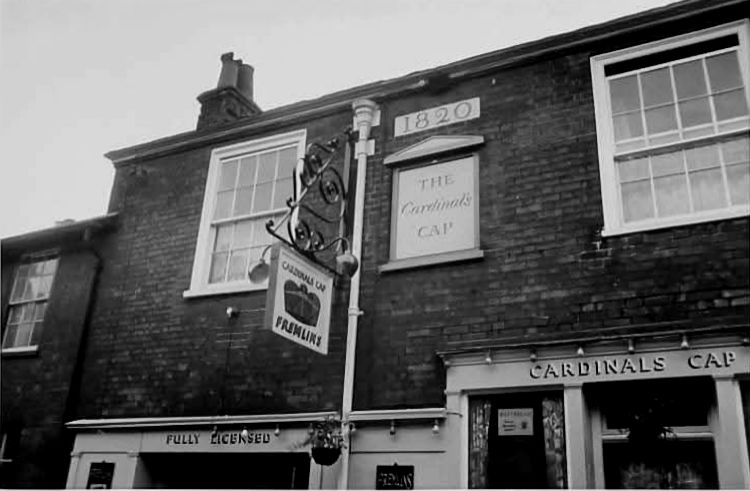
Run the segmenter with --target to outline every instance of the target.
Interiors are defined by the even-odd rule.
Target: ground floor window
[[[601,424],[601,458],[603,463],[605,487],[609,489],[695,489],[718,488],[717,472],[714,441],[709,422],[710,413],[715,405],[715,392],[711,378],[689,378],[595,384],[588,391],[590,398],[599,411]]]
[[[471,488],[546,488],[559,489],[567,487],[563,400],[562,391],[546,392],[523,392],[474,397],[470,398],[469,484]]]

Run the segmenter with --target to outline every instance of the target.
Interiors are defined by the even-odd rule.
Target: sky
[[[194,129],[200,111],[196,96],[216,86],[220,69],[220,54],[230,51],[255,68],[255,102],[265,110],[355,86],[394,77],[668,4],[673,0],[177,0],[0,0],[0,239],[53,226],[57,220],[88,218],[105,214],[114,172],[104,153]]]

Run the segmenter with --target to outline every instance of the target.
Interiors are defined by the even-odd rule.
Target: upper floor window
[[[269,219],[279,220],[287,210],[286,201],[293,193],[293,170],[304,153],[306,130],[293,132],[216,149],[212,153],[206,187],[190,290],[185,292],[185,296],[244,291],[266,287],[266,285],[252,285],[247,278],[248,266],[258,261],[265,248],[272,243],[272,236],[267,233],[265,225]]]
[[[593,78],[605,227],[604,234],[623,233],[746,215],[750,213],[750,154],[748,142],[749,115],[748,108],[748,29],[746,21],[594,57],[591,61]]]
[[[47,304],[58,263],[58,258],[51,256],[36,256],[25,260],[18,266],[11,292],[9,303],[9,310],[2,345],[2,350],[9,350],[15,348],[26,348],[38,345]]]

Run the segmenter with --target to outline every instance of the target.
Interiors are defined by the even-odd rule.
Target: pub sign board
[[[375,489],[382,490],[414,489],[414,465],[408,465],[404,466],[395,464],[391,466],[381,465],[376,466],[376,485]]]
[[[265,325],[277,334],[316,352],[326,355],[328,351],[331,307],[333,294],[333,275],[322,267],[313,263],[284,244],[278,243],[272,247],[270,269],[269,286],[267,294]]]
[[[443,162],[399,170],[395,176],[395,190],[392,223],[393,229],[391,255],[391,260],[395,260],[472,249],[478,246],[477,184],[476,177],[477,161],[475,155]]]

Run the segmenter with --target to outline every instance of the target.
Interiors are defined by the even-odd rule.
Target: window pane
[[[6,329],[3,341],[2,348],[8,348],[15,347],[15,342],[17,335],[18,329],[18,325],[8,325]]]
[[[711,122],[711,113],[708,98],[700,98],[679,103],[680,116],[683,127],[695,126]]]
[[[263,245],[264,246],[272,243],[273,239],[273,235],[269,234],[265,226],[268,219],[265,218],[261,220],[257,220],[252,223],[254,229],[253,238],[253,245],[259,246]],[[273,217],[275,223],[278,223],[279,216]],[[286,226],[286,223],[283,225]]]
[[[640,108],[640,100],[637,83],[637,76],[634,75],[610,81],[610,90],[612,102],[612,109],[613,113],[618,113],[631,110],[636,110]]]
[[[743,86],[736,52],[729,52],[719,55],[706,58],[706,61],[712,92],[715,92],[730,88],[742,87]]]
[[[253,186],[255,179],[255,175],[257,163],[257,159],[256,155],[251,157],[243,158],[240,162],[239,175],[238,182],[237,186]]]
[[[251,242],[252,237],[251,235],[252,233],[253,221],[247,220],[236,224],[235,228],[233,244],[233,248],[240,248],[248,246]]]
[[[742,138],[723,142],[721,146],[724,163],[746,162],[750,160],[750,139],[746,138]]]
[[[37,302],[34,311],[34,320],[38,322],[43,320],[46,310],[47,303],[46,301],[44,302]]]
[[[237,160],[231,160],[233,161],[226,162],[221,165],[221,169],[218,190],[226,190],[234,188],[236,179],[237,171]]]
[[[245,187],[243,188],[238,188],[237,191],[234,205],[233,216],[239,216],[251,213],[253,190],[251,187]]]
[[[209,283],[223,282],[225,277],[228,253],[216,253],[212,255],[212,259],[210,272]]]
[[[32,326],[32,331],[31,336],[29,341],[29,345],[34,346],[38,345],[40,340],[43,326],[41,321],[36,321]]]
[[[291,148],[286,148],[279,151],[279,168],[277,176],[278,178],[283,179],[292,178],[292,172],[297,163],[297,147],[289,147]]]
[[[11,301],[17,301],[23,299],[24,292],[26,285],[27,278],[29,270],[29,265],[23,265],[19,267],[11,296]]]
[[[271,201],[271,194],[273,186],[273,182],[268,182],[270,183],[258,184],[255,189],[253,204],[253,212],[255,213],[265,211],[270,209]]]
[[[696,60],[689,62],[674,66],[674,74],[678,99],[683,99],[703,95],[707,93],[704,74],[701,60]]]
[[[292,179],[283,179],[276,181],[273,209],[282,208],[286,206],[286,200],[292,197]]]
[[[669,68],[662,68],[641,74],[641,80],[644,103],[644,107],[649,107],[673,101],[671,81],[669,72]]]
[[[667,153],[653,156],[651,160],[652,168],[652,172],[654,176],[663,176],[675,174],[684,174],[683,156],[681,151],[679,152]]]
[[[233,226],[231,224],[227,225],[223,225],[218,227],[216,233],[216,237],[215,241],[214,252],[226,251],[231,247],[232,239],[232,230]]]
[[[18,306],[21,310],[21,320],[20,318],[21,323],[27,323],[33,321],[34,307],[34,303],[28,303]]]
[[[613,117],[614,122],[615,140],[618,141],[642,136],[643,134],[642,121],[640,112],[632,113]]]
[[[248,249],[241,249],[232,252],[229,263],[228,276],[228,280],[231,281],[241,280],[247,277],[247,271]]]
[[[234,193],[233,191],[226,191],[224,192],[218,192],[216,200],[216,205],[214,211],[214,220],[217,220],[229,217],[231,212]]]
[[[623,217],[626,222],[636,221],[654,217],[654,213],[652,201],[650,181],[646,180],[622,184],[623,208]]]
[[[695,211],[701,211],[719,208],[726,206],[721,169],[713,169],[696,172],[690,174],[690,181],[694,207]]]
[[[697,147],[685,151],[685,155],[688,169],[693,170],[715,167],[719,165],[719,160],[718,149],[714,144],[709,146]]]
[[[53,259],[45,261],[43,269],[43,273],[49,275],[53,275],[56,271],[58,260],[56,259]]]
[[[690,210],[686,179],[684,175],[675,175],[671,176],[658,178],[654,180],[654,185],[656,197],[656,204],[659,216],[662,217],[689,213]]]
[[[14,345],[16,347],[22,347],[30,345],[31,336],[31,332],[35,323],[25,323],[18,326],[18,328]]]
[[[714,103],[716,111],[716,116],[719,121],[747,115],[748,111],[744,92],[743,88],[739,90],[728,92],[714,96]]]
[[[644,179],[650,177],[647,158],[640,158],[620,162],[618,166],[620,182],[630,181]]]
[[[727,168],[727,177],[729,184],[731,201],[733,205],[748,204],[750,201],[750,164],[744,164],[732,165]]]
[[[259,155],[259,165],[257,183],[273,181],[275,179],[276,171],[277,152],[271,152]]]
[[[648,134],[652,134],[677,129],[677,124],[675,114],[674,106],[670,105],[648,110],[645,111],[647,130]]]
[[[22,313],[23,309],[23,305],[19,306],[15,306],[11,307],[8,319],[8,324],[17,324],[21,322]]]

